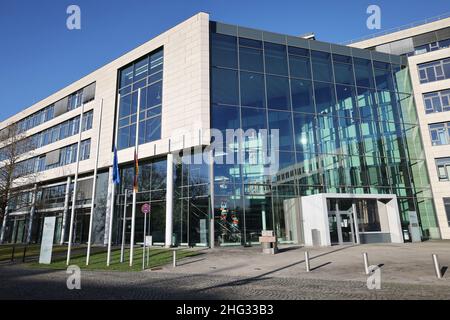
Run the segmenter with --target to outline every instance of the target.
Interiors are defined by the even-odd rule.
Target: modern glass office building
[[[69,89],[75,88],[87,80],[96,82],[96,94],[91,107],[75,108],[67,112],[86,112],[93,108],[92,130],[83,128],[99,146],[100,160],[84,155],[80,173],[85,180],[95,184],[83,192],[84,202],[76,205],[78,229],[74,240],[81,243],[87,241],[86,225],[91,215],[95,214],[95,243],[106,244],[110,232],[114,243],[129,242],[131,237],[132,197],[135,170],[134,157],[136,140],[138,144],[139,170],[136,199],[135,242],[143,242],[144,215],[141,211],[142,204],[150,204],[151,212],[146,228],[155,245],[224,246],[257,244],[263,230],[273,230],[279,243],[318,245],[377,242],[402,242],[411,238],[411,230],[419,233],[419,239],[435,238],[437,226],[406,59],[397,56],[209,21],[208,15],[200,13],[101,69]],[[48,176],[36,184],[38,189],[48,184],[59,186],[61,224],[58,240],[67,241],[67,216],[70,206],[71,183],[74,173],[72,165],[69,172],[56,179]],[[18,217],[11,212],[2,239],[13,242],[18,232],[26,234],[26,222],[20,232]],[[278,141],[270,140],[270,155],[278,160],[270,170],[260,160],[267,151],[262,134],[265,130]],[[121,183],[112,188],[112,151],[115,144],[118,149]],[[247,132],[242,139],[218,141],[209,129],[215,129],[227,137],[227,130],[242,130]],[[91,174],[96,166],[101,177],[94,183]],[[95,205],[90,209],[92,190],[97,190]],[[105,110],[99,118],[100,99]],[[35,207],[33,213],[38,216],[40,210]],[[102,131],[96,131],[101,121]]]

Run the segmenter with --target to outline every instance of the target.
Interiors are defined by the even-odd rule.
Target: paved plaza
[[[382,244],[351,246],[337,246],[322,248],[282,247],[280,253],[275,255],[262,255],[259,247],[243,248],[198,249],[199,255],[181,260],[176,268],[169,266],[142,272],[118,272],[82,271],[81,282],[81,290],[68,290],[66,286],[67,274],[63,271],[34,269],[21,265],[0,265],[0,299],[284,299],[450,299],[450,273],[445,273],[443,279],[437,279],[434,272],[431,253],[438,254],[441,266],[445,268],[450,265],[450,241],[437,241],[414,244]],[[367,289],[362,257],[362,252],[368,252],[370,264],[381,266],[381,290],[371,290]],[[310,251],[311,261],[311,272],[305,272],[304,250]]]

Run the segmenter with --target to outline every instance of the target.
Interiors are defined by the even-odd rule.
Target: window
[[[239,105],[238,84],[237,71],[226,69],[213,68],[212,73],[212,101],[214,104],[218,104]]]
[[[370,88],[374,88],[374,79],[372,65],[371,61],[369,60],[364,59],[360,58],[354,58],[354,64],[356,81],[356,85],[362,87]]]
[[[446,122],[448,123],[442,123],[430,124],[429,127],[430,134],[433,146],[440,145],[445,145],[450,143],[450,122]]]
[[[283,75],[287,75],[288,73],[287,61],[286,46],[267,42],[265,42],[264,47],[265,55],[265,59],[266,73],[272,74]]]
[[[442,91],[441,91],[429,93],[424,94],[423,96],[425,108],[425,111],[427,114],[441,112],[450,111],[450,90],[444,90]]]
[[[353,71],[352,58],[348,56],[344,56],[335,54],[333,54],[333,61],[334,67],[335,81],[336,83],[352,85],[354,84],[354,76]]]
[[[318,82],[314,81],[314,88],[316,105],[317,113],[322,114],[330,114],[333,110],[335,106],[336,102],[335,96],[334,85],[330,83]]]
[[[310,113],[315,113],[312,82],[307,80],[303,80],[291,79],[292,103],[292,107],[294,111]]]
[[[16,169],[16,170],[20,170],[22,175],[27,174],[36,173],[70,164],[77,161],[77,143],[59,149],[59,162],[50,165],[46,165],[46,155],[31,158],[18,163]],[[90,138],[81,142],[80,151],[80,161],[85,160],[90,158]]]
[[[93,116],[93,111],[91,110],[83,115],[83,118],[82,131],[84,131],[88,130],[92,128]]]
[[[418,66],[419,78],[421,83],[426,83],[440,80],[449,79],[450,77],[450,58],[446,58],[448,59],[439,60],[427,63],[419,64]]]
[[[279,150],[293,151],[293,138],[292,121],[292,117],[290,112],[269,111],[268,115],[269,125],[269,130],[273,131],[275,129],[279,130]]]
[[[276,76],[269,76],[269,74],[266,78],[267,84],[267,100],[268,108],[272,109],[285,110],[290,110],[290,99],[289,80],[288,78]]]
[[[307,79],[311,79],[311,67],[309,54],[309,50],[300,48],[292,47],[287,48],[289,52],[289,56],[290,76],[293,77]]]
[[[443,199],[445,211],[446,213],[448,224],[450,227],[450,198],[448,197],[444,197]]]
[[[88,140],[81,141],[80,152],[80,161],[84,160],[89,159],[90,155],[90,151],[91,141],[90,139],[86,139]]]
[[[211,65],[231,68],[237,68],[237,41],[235,37],[231,36],[214,33],[212,33],[211,60]]]
[[[77,134],[79,129],[79,121],[80,117],[78,116],[73,118],[31,136],[23,140],[19,141],[18,145],[18,149],[19,155],[45,146],[55,142]],[[85,113],[83,119],[83,126],[82,130],[84,131],[88,130],[92,128],[92,124],[93,110]]]
[[[255,73],[245,72],[241,72],[240,75],[241,97],[241,106],[249,106],[263,108],[265,107],[265,96],[264,79],[264,75]]]
[[[332,69],[330,57],[331,54],[329,53],[318,51],[311,51],[311,52],[313,75],[314,80],[332,82]]]
[[[232,106],[212,106],[212,128],[223,131],[227,129],[236,129],[240,128],[239,108]]]
[[[68,97],[68,100],[67,111],[70,111],[75,109],[81,106],[82,102],[82,98],[83,90],[80,90],[72,94]]]
[[[53,119],[54,109],[54,105],[51,105],[19,121],[17,125],[18,129],[18,132],[21,133],[41,124],[52,119]]]
[[[263,72],[263,56],[262,45],[261,41],[252,40],[250,39],[240,38],[239,41],[240,46],[239,47],[239,61],[241,70],[246,70],[250,71]]]
[[[310,114],[306,114],[294,113],[294,122],[296,151],[306,153],[312,153],[316,152],[315,146],[316,144],[314,138],[314,133],[316,129],[316,120],[314,115]]]
[[[118,114],[119,118],[118,127],[118,149],[124,149],[135,145],[138,99],[138,90],[141,90],[140,102],[139,129],[139,144],[145,143],[160,139],[161,135],[162,89],[163,67],[163,50],[159,49],[138,60],[131,65],[120,71],[120,84],[119,92],[121,95]]]
[[[444,39],[446,40],[441,40],[423,45],[415,47],[414,50],[414,55],[422,54],[428,52],[435,51],[441,49],[446,48],[450,46],[450,39]]]
[[[446,157],[448,158],[439,158],[435,160],[437,168],[439,181],[449,181],[450,167],[450,157]]]
[[[389,63],[381,62],[377,61],[373,61],[374,73],[376,85],[377,90],[387,90],[394,91],[393,79],[391,71],[391,67]]]

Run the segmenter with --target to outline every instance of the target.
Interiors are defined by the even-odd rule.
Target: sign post
[[[45,217],[44,222],[43,232],[40,251],[39,264],[49,264],[51,263],[53,243],[56,217]]]
[[[145,269],[146,253],[146,247],[147,243],[146,234],[147,219],[147,215],[150,214],[150,204],[146,203],[142,205],[141,210],[141,211],[144,215],[144,226],[143,231],[144,229],[143,236],[143,254],[142,267],[143,271]]]

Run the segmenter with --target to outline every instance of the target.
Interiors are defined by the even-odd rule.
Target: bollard
[[[14,243],[12,249],[11,262],[14,262],[15,260],[15,255],[16,243]]]
[[[365,274],[368,275],[369,275],[370,271],[369,270],[369,265],[368,256],[367,252],[364,252],[363,254],[364,266]]]
[[[309,253],[308,251],[305,251],[305,262],[306,272],[310,272],[310,268]]]
[[[173,267],[174,269],[177,265],[176,258],[176,250],[173,250]]]
[[[22,262],[25,263],[26,258],[27,244],[24,248],[22,259]]]
[[[432,254],[433,261],[436,275],[438,279],[441,279],[442,277],[441,271],[438,259],[438,256],[436,254]]]

